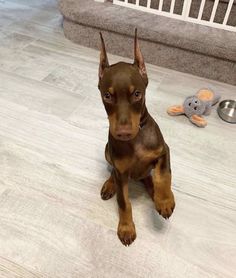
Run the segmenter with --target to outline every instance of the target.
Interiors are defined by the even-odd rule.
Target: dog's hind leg
[[[111,174],[109,178],[103,185],[101,191],[101,197],[103,200],[107,200],[111,198],[115,195],[116,191],[116,190],[114,182],[113,174],[113,170],[111,168]],[[105,157],[107,161],[108,162],[110,167],[112,167],[112,164],[108,148],[108,144],[106,144],[105,151]]]
[[[111,198],[115,195],[116,191],[115,185],[114,182],[113,173],[111,173],[111,175],[107,181],[103,184],[101,191],[101,197],[103,200],[107,200]]]
[[[153,171],[154,196],[154,202],[156,206],[157,212],[165,218],[169,218],[171,215],[173,211],[175,206],[175,202],[173,193],[171,189],[171,178],[170,157],[169,148],[166,144],[165,147],[165,154],[158,158],[158,162],[157,162]]]
[[[112,166],[112,163],[111,158],[109,153],[108,144],[107,142],[105,149],[105,157],[108,163]]]
[[[149,195],[152,199],[153,201],[154,199],[154,187],[152,177],[150,174],[149,176],[148,176],[141,180],[141,183],[142,181]]]

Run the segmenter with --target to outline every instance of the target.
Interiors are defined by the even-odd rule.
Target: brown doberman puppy
[[[133,64],[122,62],[111,65],[109,65],[103,38],[101,32],[101,47],[99,73],[99,82],[98,86],[109,120],[109,138],[105,150],[106,161],[113,167],[110,178],[104,183],[101,192],[101,196],[103,200],[109,200],[116,192],[119,211],[118,237],[125,246],[129,245],[135,240],[136,236],[135,226],[132,217],[132,210],[128,195],[128,183],[129,179],[140,180],[144,183],[155,204],[157,212],[165,218],[170,218],[175,206],[174,196],[171,190],[171,176],[169,148],[165,142],[158,126],[147,110],[145,103],[145,93],[148,82],[146,69],[143,57],[138,44],[137,35],[137,30],[135,30],[134,55],[135,56]]]

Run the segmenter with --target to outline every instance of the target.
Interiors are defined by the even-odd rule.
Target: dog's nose
[[[127,125],[123,125],[125,126],[121,126],[117,128],[116,135],[118,139],[122,140],[126,141],[124,140],[129,140],[132,136],[132,131],[130,127]]]

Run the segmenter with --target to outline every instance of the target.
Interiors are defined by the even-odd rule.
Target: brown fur
[[[129,245],[136,239],[136,233],[133,221],[131,204],[128,195],[128,185],[129,179],[142,180],[154,202],[157,210],[164,218],[170,218],[175,206],[174,196],[171,190],[171,176],[169,148],[165,142],[158,126],[148,112],[145,103],[145,93],[148,81],[144,60],[139,47],[136,32],[134,52],[135,56],[134,64],[131,64],[122,62],[109,66],[104,42],[101,35],[102,46],[100,58],[99,75],[99,88],[101,95],[109,120],[109,136],[105,151],[105,157],[108,162],[113,168],[110,178],[104,183],[101,193],[102,198],[106,200],[112,197],[116,191],[119,211],[118,237],[124,245]]]

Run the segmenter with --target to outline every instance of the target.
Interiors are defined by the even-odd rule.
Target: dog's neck
[[[140,129],[142,129],[145,125],[147,122],[149,115],[148,111],[145,104],[144,104],[140,120]]]

